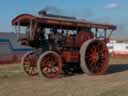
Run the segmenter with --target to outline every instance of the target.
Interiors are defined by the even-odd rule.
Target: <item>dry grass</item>
[[[128,96],[128,83],[127,85],[126,83],[122,85],[109,90],[104,92],[99,95],[96,96]]]
[[[9,65],[4,65],[0,66],[0,79],[8,79],[17,77],[21,74],[23,73],[19,65],[20,64],[13,64]]]
[[[110,57],[110,64],[128,64],[128,56],[122,56],[124,57],[118,56],[116,57]]]
[[[128,96],[128,89],[127,91],[128,85],[128,75],[127,77],[128,71],[128,61],[127,57],[118,57],[114,58],[110,58],[110,63],[111,63],[109,68],[105,75],[99,76],[89,76],[85,74],[77,75],[69,77],[60,78],[52,80],[47,79],[39,77],[40,76],[35,77],[31,77],[24,75],[22,70],[20,69],[20,65],[16,64],[4,66],[0,66],[0,83],[1,81],[0,88],[0,96]]]

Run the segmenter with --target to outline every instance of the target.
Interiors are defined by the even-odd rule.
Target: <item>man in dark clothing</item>
[[[45,36],[45,31],[42,27],[40,30],[40,46],[42,49],[42,53],[48,50],[49,48],[48,41]]]
[[[49,49],[48,42],[48,41],[45,37],[45,31],[42,27],[38,27],[36,32],[38,32],[36,34],[40,35],[36,37],[39,37],[35,39],[38,41],[39,41],[39,46],[38,47],[34,47],[33,50],[36,54],[38,57],[43,53]],[[36,42],[35,41],[35,43],[36,43]]]
[[[49,30],[52,32],[48,35],[49,47],[50,45],[50,50],[52,50],[56,49],[56,39],[57,31],[58,30],[54,29]]]
[[[62,47],[63,43],[64,36],[64,32],[63,31],[60,33],[58,33],[56,29],[52,29],[52,31],[49,35],[48,37],[50,49],[53,50],[61,49],[59,48]]]

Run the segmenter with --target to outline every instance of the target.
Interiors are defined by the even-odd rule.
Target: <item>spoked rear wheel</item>
[[[38,75],[37,65],[36,62],[37,64],[37,59],[36,55],[32,52],[30,52],[26,53],[23,57],[21,62],[22,64],[23,70],[24,68],[25,73],[27,73],[27,75],[34,76]]]
[[[80,63],[82,71],[88,74],[99,75],[103,74],[107,69],[108,67],[109,59],[109,55],[108,48],[107,48],[105,43],[103,41],[99,40],[88,40],[90,41],[86,41],[82,46],[80,51],[81,57],[81,65]]]
[[[43,75],[47,78],[55,78],[56,77],[61,73],[62,69],[62,63],[61,58],[56,52],[50,51],[46,51],[48,52],[43,53],[40,57],[38,61],[38,65],[37,63],[40,75]]]

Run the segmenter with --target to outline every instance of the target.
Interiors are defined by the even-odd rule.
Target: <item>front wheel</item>
[[[40,75],[42,75],[46,77],[47,78],[55,78],[56,77],[61,73],[62,69],[62,62],[61,58],[56,52],[52,51],[48,51],[44,53],[39,57],[39,59],[37,64],[39,71]]]
[[[35,76],[38,75],[37,64],[36,66],[37,61],[37,57],[35,53],[33,52],[30,52],[26,53],[22,58],[22,62],[21,60],[22,67],[27,75],[31,76]]]

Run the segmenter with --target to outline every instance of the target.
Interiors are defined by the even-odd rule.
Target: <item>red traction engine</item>
[[[43,12],[39,12],[40,16],[35,16],[28,14],[23,14],[18,16],[12,20],[12,25],[15,26],[16,32],[18,37],[18,41],[23,45],[28,46],[32,48],[32,51],[25,54],[22,59],[22,64],[25,71],[29,76],[43,75],[48,78],[53,78],[58,77],[60,73],[71,74],[80,70],[83,72],[90,75],[100,75],[104,73],[107,70],[109,62],[109,54],[108,49],[106,45],[109,40],[109,38],[113,31],[116,30],[116,26],[109,24],[100,24],[83,20],[79,20],[73,17],[61,16],[54,15],[50,14],[47,14],[44,10]]]

